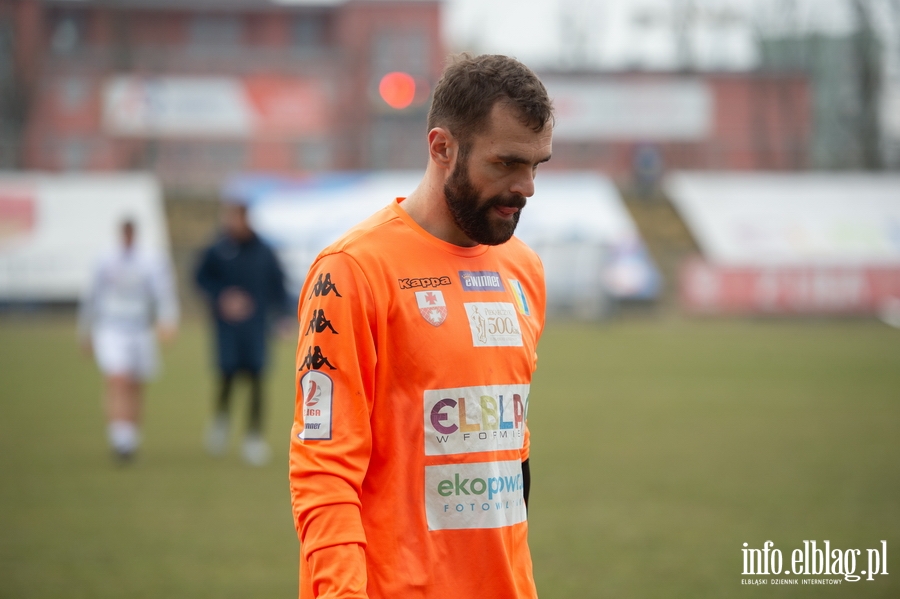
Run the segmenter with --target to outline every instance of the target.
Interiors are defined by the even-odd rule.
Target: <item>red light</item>
[[[383,100],[391,107],[397,109],[403,109],[409,106],[413,102],[415,95],[415,80],[409,74],[402,72],[392,72],[385,75],[381,80],[379,84],[379,92]]]

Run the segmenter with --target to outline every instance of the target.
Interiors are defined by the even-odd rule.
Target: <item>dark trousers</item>
[[[221,372],[219,392],[217,399],[216,408],[217,414],[228,415],[230,408],[232,387],[236,376],[241,373],[246,374],[250,384],[250,399],[247,432],[257,434],[261,433],[262,427],[263,394],[262,385],[262,376],[260,372],[240,371],[236,372]]]

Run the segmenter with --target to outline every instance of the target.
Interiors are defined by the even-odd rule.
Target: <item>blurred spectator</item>
[[[638,196],[645,199],[650,199],[656,194],[663,174],[664,167],[661,152],[656,145],[646,143],[637,145],[634,151],[632,164],[635,189]]]
[[[215,324],[218,364],[220,378],[213,419],[207,431],[206,448],[213,455],[220,456],[227,450],[231,392],[236,375],[242,372],[248,376],[251,388],[248,426],[242,449],[243,459],[252,465],[260,466],[268,462],[270,451],[262,435],[263,394],[262,375],[266,360],[266,340],[270,309],[282,316],[288,311],[288,297],[285,290],[283,272],[272,249],[259,238],[249,225],[246,205],[228,202],[224,205],[222,234],[202,255],[196,274],[196,282],[208,298]]]
[[[156,375],[158,359],[153,326],[155,320],[160,338],[164,341],[173,339],[177,331],[179,308],[171,269],[166,259],[141,252],[135,245],[136,225],[131,219],[121,223],[121,246],[98,262],[80,307],[79,334],[84,351],[93,354],[104,377],[104,400],[108,426],[108,439],[117,459],[123,463],[131,461],[140,443],[140,426],[144,382]]]

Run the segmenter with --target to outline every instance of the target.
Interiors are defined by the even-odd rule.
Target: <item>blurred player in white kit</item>
[[[104,377],[104,401],[109,442],[116,458],[123,463],[130,461],[139,447],[143,384],[154,376],[158,368],[156,335],[164,342],[173,339],[177,331],[179,309],[171,267],[167,259],[139,250],[135,245],[136,225],[131,219],[120,224],[120,246],[98,261],[81,304],[79,318],[79,335],[84,350],[93,354]]]

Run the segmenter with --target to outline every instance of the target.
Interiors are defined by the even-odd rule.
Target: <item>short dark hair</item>
[[[450,56],[442,76],[436,85],[427,123],[429,131],[436,127],[444,127],[459,141],[462,153],[467,153],[473,135],[483,128],[495,103],[499,101],[507,101],[519,111],[522,122],[537,132],[541,132],[548,125],[552,127],[553,115],[552,103],[544,86],[533,71],[516,59],[501,55],[484,55],[474,56],[468,53]]]

